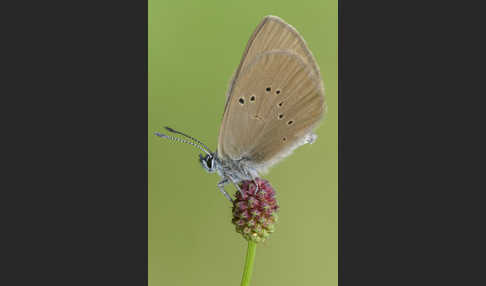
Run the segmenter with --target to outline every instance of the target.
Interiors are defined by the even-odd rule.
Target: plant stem
[[[249,286],[253,269],[254,260],[256,252],[256,243],[250,240],[249,239],[248,244],[247,251],[244,270],[241,283],[241,286]]]

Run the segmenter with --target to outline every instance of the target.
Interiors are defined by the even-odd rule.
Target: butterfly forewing
[[[287,50],[295,53],[301,56],[304,62],[312,66],[313,70],[319,78],[321,77],[318,66],[313,56],[304,39],[299,34],[297,30],[280,18],[272,15],[265,17],[257,27],[250,38],[248,42],[239,65],[231,82],[227,95],[231,94],[232,87],[238,77],[241,70],[254,59],[255,56],[263,52],[273,50]]]

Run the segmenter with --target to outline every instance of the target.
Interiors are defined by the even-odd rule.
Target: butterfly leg
[[[246,174],[247,176],[251,178],[252,181],[255,186],[255,192],[256,194],[259,190],[259,187],[255,179],[257,178],[255,177],[251,174],[251,173],[247,171]]]
[[[230,195],[225,191],[224,186],[224,185],[228,183],[228,179],[224,178],[226,179],[221,180],[218,184],[219,185],[217,185],[219,189],[226,198],[232,203],[233,203],[233,201]]]
[[[234,182],[236,181],[231,180],[231,181],[239,192],[242,194],[243,194],[242,190],[241,189],[237,183]]]
[[[256,194],[259,190],[259,188],[257,182],[256,183],[255,179],[253,179],[253,183],[255,184],[256,190],[255,188],[255,192]]]

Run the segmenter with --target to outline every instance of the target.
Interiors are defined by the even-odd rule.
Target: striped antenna
[[[212,156],[210,152],[199,145],[193,142],[187,140],[172,136],[163,134],[158,132],[155,132],[154,134],[159,137],[164,138],[175,141],[181,143],[186,143],[194,146],[198,148],[210,156]]]
[[[169,131],[170,132],[174,133],[179,134],[193,140],[194,141],[201,145],[208,151],[211,153],[212,153],[210,149],[203,143],[197,139],[193,137],[179,131],[178,131],[166,126],[165,129]]]

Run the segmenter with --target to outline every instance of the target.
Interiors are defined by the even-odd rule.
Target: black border
[[[411,176],[410,159],[412,149],[405,147],[414,136],[407,127],[410,121],[408,108],[403,99],[409,95],[408,72],[407,65],[403,56],[407,54],[406,47],[396,42],[404,36],[399,30],[402,18],[398,13],[393,16],[364,7],[357,9],[345,1],[340,1],[339,48],[339,281],[340,285],[401,285],[407,280],[412,284],[414,278],[409,263],[421,263],[412,261],[408,253],[413,244],[410,240],[416,233],[414,228],[407,223],[406,218],[411,218],[410,194],[414,192],[413,185],[416,179]]]
[[[476,158],[478,152],[472,148],[477,141],[468,137],[485,126],[473,126],[479,122],[471,117],[484,112],[475,110],[471,100],[482,87],[472,88],[478,73],[469,67],[476,63],[478,56],[473,53],[474,45],[465,39],[477,39],[477,25],[471,25],[471,20],[478,19],[468,7],[467,11],[456,5],[436,5],[430,1],[410,2],[349,1],[341,0],[339,4],[339,285],[474,285],[485,278],[473,276],[482,273],[469,257],[477,252],[478,246],[473,244],[478,235],[469,233],[481,223],[473,213],[482,208],[473,197],[478,187],[484,189],[484,182],[472,183],[476,173],[467,159]]]
[[[5,9],[12,16],[2,42],[11,49],[4,55],[9,59],[8,74],[3,85],[12,88],[7,92],[2,92],[6,100],[3,106],[12,111],[4,122],[12,133],[2,135],[4,143],[12,142],[2,160],[8,167],[8,175],[3,176],[3,183],[10,186],[2,188],[8,196],[2,200],[8,208],[2,208],[9,223],[2,230],[2,236],[9,240],[3,244],[9,253],[3,252],[2,257],[8,266],[1,277],[12,281],[2,285],[147,285],[148,242],[147,199],[147,103],[148,99],[147,70],[147,1],[116,2],[94,1],[52,3],[45,1],[41,3],[21,3],[22,7]]]

